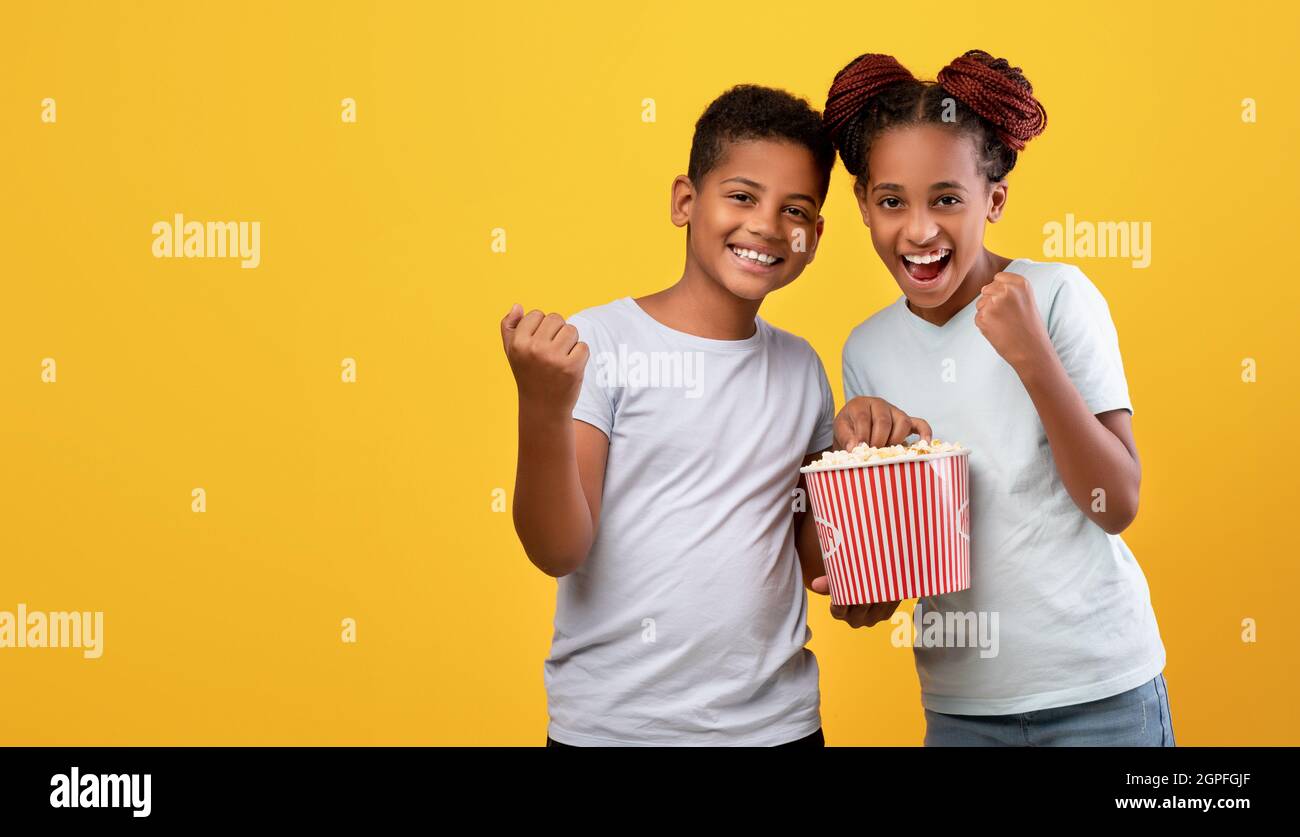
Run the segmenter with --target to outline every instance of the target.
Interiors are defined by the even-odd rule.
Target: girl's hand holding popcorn
[[[902,443],[909,435],[915,433],[928,442],[932,437],[931,428],[925,420],[909,416],[900,409],[881,398],[861,396],[849,400],[840,411],[834,422],[835,444],[840,450],[851,450],[864,442],[873,447],[883,447]]]

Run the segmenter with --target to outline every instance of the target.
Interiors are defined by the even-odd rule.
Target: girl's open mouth
[[[934,283],[944,272],[951,259],[953,250],[947,248],[939,248],[928,253],[920,254],[903,254],[902,263],[906,272],[917,284],[926,285]]]

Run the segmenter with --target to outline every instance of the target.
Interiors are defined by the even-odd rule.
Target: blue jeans
[[[987,716],[955,715],[925,710],[926,725],[925,746],[1130,746],[1173,747],[1175,743],[1165,680],[1161,674],[1137,688],[1100,700],[1018,714]]]

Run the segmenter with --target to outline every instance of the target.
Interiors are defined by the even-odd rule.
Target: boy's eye
[[[751,196],[745,193],[734,193],[728,197],[744,202],[752,200]]]
[[[799,217],[805,219],[809,217],[805,211],[801,208],[796,206],[788,207],[788,208]]]

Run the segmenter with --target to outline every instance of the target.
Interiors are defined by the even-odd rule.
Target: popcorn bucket
[[[821,546],[833,604],[841,605],[891,602],[967,589],[970,585],[969,448],[957,451],[820,468],[802,467]]]

